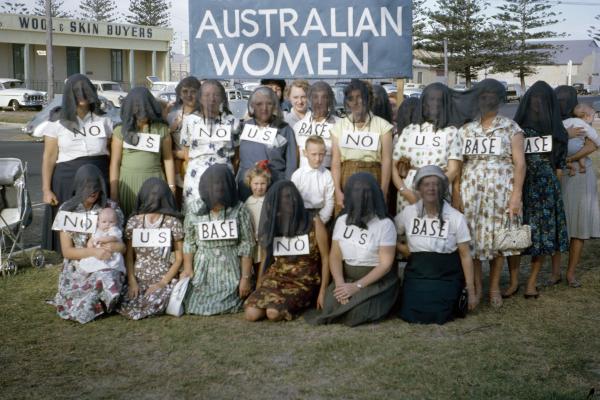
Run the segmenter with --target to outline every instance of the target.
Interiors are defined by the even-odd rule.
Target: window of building
[[[24,58],[24,50],[25,46],[22,44],[13,44],[12,47],[13,71],[13,77],[16,79],[23,80],[25,79]]]
[[[111,80],[119,82],[123,82],[123,54],[122,50],[116,50],[112,49],[111,52]]]
[[[66,47],[67,65],[67,77],[68,77],[74,74],[80,73],[80,49],[76,47]]]
[[[417,82],[418,84],[422,84],[423,82],[423,72],[417,72]]]

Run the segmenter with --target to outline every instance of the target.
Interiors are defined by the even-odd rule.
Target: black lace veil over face
[[[556,168],[560,165],[562,160],[566,157],[566,146],[568,142],[568,134],[563,124],[557,97],[551,87],[545,81],[538,81],[529,88],[521,100],[515,115],[514,120],[523,129],[528,128],[532,129],[543,135],[552,135],[553,139],[553,146],[551,156],[552,165]]]
[[[234,175],[226,165],[222,164],[215,164],[207,169],[202,176],[200,180],[199,187],[200,196],[205,205],[205,213],[207,213],[217,205],[221,205],[226,209],[237,205],[239,201],[238,192]]]
[[[373,85],[373,99],[371,107],[371,110],[374,115],[382,118],[391,123],[392,123],[392,109],[387,92],[381,85]]]
[[[419,114],[421,110],[421,106],[419,98],[413,97],[409,97],[403,101],[398,110],[396,116],[396,121],[398,134],[401,134],[403,129],[412,124],[418,124],[420,119]]]
[[[355,119],[350,104],[350,99],[354,92],[359,92],[360,98],[362,102],[362,109],[360,110],[358,118],[366,121],[371,106],[372,100],[372,94],[370,90],[369,85],[365,82],[361,80],[357,79],[352,79],[349,85],[344,88],[344,104],[347,114],[353,122]]]
[[[432,123],[437,130],[445,128],[449,126],[460,127],[465,123],[473,119],[476,114],[477,104],[474,104],[474,98],[475,90],[472,89],[466,92],[459,92],[451,89],[441,83],[437,82],[429,85],[424,89],[420,99],[421,103],[420,124],[427,122]]]
[[[78,127],[77,118],[77,107],[80,101],[84,100],[88,103],[90,112],[100,116],[104,114],[101,108],[101,103],[98,97],[96,88],[86,76],[82,74],[73,74],[66,81],[60,110],[58,112],[59,119],[62,125],[71,130]]]
[[[562,85],[555,88],[555,92],[559,105],[561,117],[563,120],[569,118],[574,117],[573,113],[574,107],[578,104],[577,91],[573,86]]]
[[[178,107],[183,105],[182,92],[183,88],[192,88],[197,90],[196,98],[196,103],[195,110],[199,110],[200,105],[199,100],[199,94],[201,86],[200,81],[196,77],[192,76],[188,76],[180,81],[177,85],[175,89],[176,95],[176,99],[175,103]]]
[[[362,229],[367,229],[367,223],[375,217],[382,219],[387,217],[387,209],[382,191],[374,177],[368,173],[356,173],[349,178],[344,188],[344,209],[341,214],[347,214],[346,221],[346,225],[355,225]]]
[[[283,180],[275,183],[268,191],[265,197],[261,214],[258,230],[259,244],[264,247],[270,250],[272,247],[274,237],[284,236],[289,237],[307,234],[312,227],[309,214],[305,209],[303,200],[295,185],[290,181]]]
[[[82,166],[78,169],[74,178],[72,187],[73,193],[72,198],[66,201],[61,207],[62,210],[69,211],[73,211],[89,197],[95,193],[99,194],[95,203],[103,207],[106,205],[107,199],[107,192],[105,183],[100,170],[95,165],[87,164]]]
[[[148,124],[158,123],[167,124],[162,115],[162,109],[160,104],[148,89],[144,87],[137,87],[132,89],[123,101],[121,108],[122,132],[124,141],[132,145],[137,145],[139,141],[137,121],[147,120]]]
[[[132,215],[155,213],[169,215],[178,218],[182,218],[182,214],[178,211],[173,193],[169,188],[167,183],[163,180],[155,177],[151,177],[144,182],[138,193],[136,200],[136,204]]]
[[[477,114],[482,116],[489,113],[493,112],[497,113],[505,101],[506,97],[506,90],[503,84],[494,79],[485,79],[477,84],[474,89],[477,97]],[[472,111],[470,114],[474,114]]]

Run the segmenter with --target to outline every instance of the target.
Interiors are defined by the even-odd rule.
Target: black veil
[[[403,101],[397,111],[396,118],[397,129],[398,135],[402,134],[403,129],[412,124],[418,124],[420,119],[419,114],[421,110],[421,106],[419,98],[413,97],[409,97]]]
[[[346,224],[357,226],[362,229],[367,229],[367,223],[376,216],[381,219],[388,217],[387,210],[383,194],[380,187],[374,177],[369,173],[355,173],[349,178],[344,187],[344,209],[340,215],[346,214]]]
[[[139,137],[137,131],[137,123],[138,119],[148,119],[148,124],[157,123],[167,124],[162,115],[162,109],[160,104],[148,89],[144,87],[137,87],[132,89],[123,101],[121,108],[122,132],[123,140],[129,144],[136,145],[139,141]]]
[[[78,100],[83,99],[87,100],[90,112],[97,115],[104,115],[105,113],[101,108],[101,103],[98,97],[97,90],[88,78],[82,74],[73,74],[66,81],[60,109],[57,111],[60,123],[68,129],[72,130],[78,127],[77,118],[77,111]]]
[[[371,106],[371,110],[374,115],[380,117],[384,119],[390,123],[392,123],[392,109],[387,92],[381,85],[373,85],[373,100]]]
[[[200,210],[200,214],[206,214],[218,204],[222,205],[226,209],[235,206],[239,201],[238,192],[234,175],[226,164],[214,164],[205,171],[200,179],[199,188],[200,196],[205,205],[204,210]]]
[[[554,91],[556,95],[559,105],[561,117],[563,120],[569,118],[574,117],[573,112],[574,108],[578,103],[577,92],[574,87],[565,85],[557,86]]]
[[[473,103],[474,99],[474,90],[463,92],[454,91],[442,83],[436,82],[425,87],[420,98],[421,104],[421,111],[419,114],[419,124],[426,122],[432,123],[437,130],[445,128],[449,126],[461,127],[464,123],[473,119],[474,115],[472,114],[475,107]]]
[[[474,88],[475,96],[478,98],[476,102],[470,102],[470,104],[476,104],[476,109],[466,112],[471,115],[477,115],[481,116],[490,112],[495,112],[497,113],[506,100],[506,88],[502,83],[494,79],[490,79],[488,78],[478,83]]]
[[[136,204],[131,216],[140,214],[155,213],[169,215],[181,219],[182,217],[181,213],[178,211],[173,193],[169,188],[167,183],[162,179],[155,177],[151,177],[144,182],[138,193],[136,200]]]
[[[566,157],[568,138],[567,132],[563,125],[557,97],[551,87],[545,81],[538,81],[529,88],[523,97],[515,114],[514,121],[518,123],[522,129],[529,128],[534,130],[541,134],[553,136],[553,146],[551,156],[551,161],[554,168],[558,168],[561,164],[560,160]]]
[[[99,168],[92,164],[85,164],[78,169],[73,180],[72,190],[73,196],[63,204],[60,209],[66,211],[74,211],[86,199],[95,192],[100,192],[96,203],[102,207],[105,207],[107,202],[107,194],[106,185]]]

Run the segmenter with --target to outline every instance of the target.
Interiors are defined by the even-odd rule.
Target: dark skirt
[[[366,323],[378,321],[386,317],[390,312],[398,297],[399,286],[397,270],[393,267],[385,276],[378,281],[362,289],[352,296],[347,304],[341,305],[334,296],[335,283],[330,284],[327,289],[324,301],[323,310],[319,311],[314,310],[305,314],[305,320],[310,324],[315,325],[339,323],[349,326],[355,326]],[[344,263],[344,277],[346,282],[355,282],[369,273],[373,267],[353,266]]]
[[[432,323],[443,324],[459,316],[458,307],[459,298],[464,287],[464,277],[458,252],[446,254],[427,252],[416,252],[411,254],[409,261],[405,269],[400,312],[399,317],[406,321],[413,323]]]
[[[56,196],[59,202],[58,206],[52,206],[46,205],[43,217],[41,241],[41,248],[61,252],[58,232],[53,232],[51,228],[55,217],[61,204],[73,196],[73,189],[72,184],[77,171],[82,165],[91,164],[97,166],[101,171],[105,184],[108,185],[109,159],[106,155],[97,156],[83,157],[61,163],[57,163],[53,172],[51,189]],[[108,186],[107,185],[106,190],[108,194]]]

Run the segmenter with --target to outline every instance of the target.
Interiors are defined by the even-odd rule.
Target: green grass
[[[151,398],[342,399],[389,398],[584,399],[591,387],[600,388],[600,269],[595,262],[600,254],[599,241],[589,241],[586,247],[579,275],[585,287],[575,290],[562,286],[543,290],[539,300],[526,300],[519,296],[506,302],[504,307],[497,311],[484,304],[466,319],[440,326],[411,325],[396,319],[356,328],[337,326],[311,327],[301,319],[286,323],[247,323],[240,314],[212,317],[186,316],[180,319],[166,316],[134,322],[115,315],[84,325],[62,320],[45,301],[55,294],[59,271],[57,265],[43,270],[24,269],[16,276],[0,280],[0,330],[2,337],[0,356],[0,398],[11,398]]]

